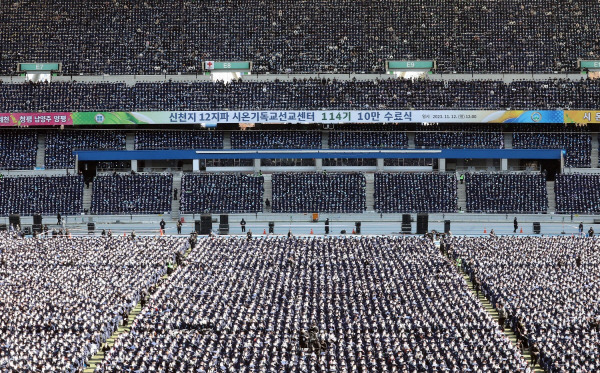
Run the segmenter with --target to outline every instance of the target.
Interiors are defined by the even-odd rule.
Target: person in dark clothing
[[[106,232],[104,228],[101,233],[102,236],[105,236],[106,234]]]
[[[177,226],[177,234],[181,234],[182,227],[182,223],[181,219],[179,219],[176,226]]]
[[[252,238],[252,233],[250,229],[247,233],[247,239],[249,242]]]
[[[502,330],[504,329],[504,325],[506,320],[506,312],[502,304],[500,303],[498,303],[496,307],[497,309],[498,315],[498,319],[499,325]]]
[[[61,225],[62,223],[62,217],[60,213],[58,213],[57,216],[57,225]]]
[[[173,200],[177,200],[178,189],[176,188],[174,189]]]
[[[513,224],[514,228],[514,232],[512,233],[516,233],[516,232],[518,228],[518,224],[517,217],[515,217],[514,220]]]
[[[164,231],[166,223],[165,223],[164,219],[161,219],[160,225],[160,229]]]
[[[329,234],[329,218],[327,218],[325,222],[325,234]]]
[[[265,205],[267,208],[268,209],[270,208],[271,204],[271,203],[268,198],[265,200]]]
[[[242,233],[245,232],[246,232],[245,225],[246,227],[246,222],[242,217],[242,221],[241,219],[240,224]]]
[[[580,222],[579,227],[579,233],[582,234],[583,234],[583,231],[584,227],[582,222]]]
[[[589,237],[593,237],[594,236],[594,232],[593,227],[590,227],[589,231],[588,229],[588,233]]]

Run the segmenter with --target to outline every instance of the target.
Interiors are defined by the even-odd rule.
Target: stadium
[[[595,233],[600,220],[600,1],[372,1],[102,0],[16,0],[0,5],[0,319],[0,372],[257,372],[565,372],[600,372],[600,242]]]

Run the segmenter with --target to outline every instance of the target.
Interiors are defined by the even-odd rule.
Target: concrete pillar
[[[440,159],[439,158],[438,163],[439,172],[446,172],[446,159]]]
[[[198,159],[193,159],[193,172],[199,172],[200,170],[200,160]]]
[[[323,159],[321,158],[317,158],[316,157],[315,162],[316,171],[322,171],[323,167]]]
[[[384,170],[384,159],[382,158],[378,158],[377,160],[376,158],[376,163],[377,171],[379,172]]]
[[[506,159],[501,159],[501,171],[507,171],[508,169],[508,160]]]
[[[138,172],[138,160],[131,160],[131,170],[135,172]]]
[[[257,173],[260,171],[261,167],[261,159],[254,159],[254,172]]]

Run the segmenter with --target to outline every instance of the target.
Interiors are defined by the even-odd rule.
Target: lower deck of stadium
[[[243,235],[215,236],[60,236],[44,238],[20,238],[12,233],[0,233],[0,301],[2,340],[0,366],[6,372],[38,371],[93,372],[371,372],[589,372],[597,370],[600,318],[597,314],[599,243],[597,238],[573,236],[447,236],[436,242],[423,236],[363,235],[288,237],[284,234],[249,238]]]

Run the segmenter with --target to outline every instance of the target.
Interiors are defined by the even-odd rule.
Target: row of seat
[[[173,174],[121,174],[95,177],[93,184],[91,214],[160,214],[171,211],[173,198],[181,199],[180,210],[184,213],[244,213],[265,211],[263,177],[237,174],[183,174],[181,191],[173,190]],[[360,213],[366,209],[366,183],[364,175],[360,173],[274,173],[272,179],[272,212],[330,212]],[[454,212],[458,211],[457,180],[456,174],[430,173],[376,173],[374,181],[374,209],[381,213]],[[548,199],[544,173],[466,173],[464,177],[466,193],[466,211],[478,213],[542,213],[548,211]],[[66,213],[77,214],[83,212],[82,200],[84,183],[82,176],[38,176],[34,177],[0,177],[0,214],[20,213],[25,215]],[[566,174],[557,176],[555,187],[557,213],[600,213],[600,176],[592,174]]]
[[[14,84],[0,84],[0,112],[39,112],[120,111],[195,111],[234,110],[352,110],[467,109],[502,110],[597,109],[597,101],[600,94],[600,82],[596,80],[579,80],[553,79],[541,81],[518,81],[507,83],[500,80],[455,80],[445,81],[425,79],[414,80],[395,79],[360,81],[343,81],[323,79],[298,79],[293,81],[233,81],[227,84],[220,82],[185,82],[137,83],[132,86],[121,83],[95,83],[65,82]]]

